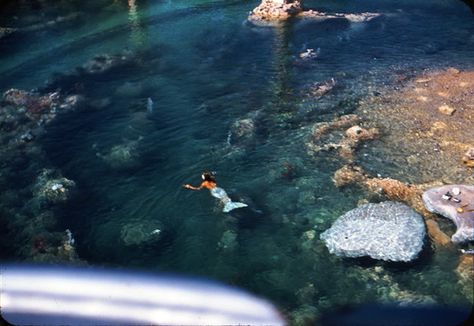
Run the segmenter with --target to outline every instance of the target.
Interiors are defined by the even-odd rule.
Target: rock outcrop
[[[261,4],[251,11],[248,18],[249,21],[257,25],[272,25],[280,23],[296,15],[302,11],[301,5],[300,1],[296,0],[262,0]]]
[[[366,22],[380,16],[381,14],[368,12],[356,14],[352,13],[327,13],[314,10],[303,10],[301,3],[303,1],[295,0],[262,0],[261,4],[251,11],[247,20],[256,25],[263,26],[274,26],[286,21],[290,18],[295,17],[306,19],[320,20],[333,19],[345,19],[351,22],[357,23],[360,22]]]
[[[474,240],[474,186],[460,185],[446,185],[439,187],[433,188],[426,191],[422,194],[423,201],[426,207],[430,212],[438,214],[450,219],[455,223],[457,229],[451,239],[454,243],[459,243]]]
[[[375,259],[390,261],[400,261],[407,262],[416,258],[423,247],[424,238],[426,233],[423,218],[412,209],[401,203],[389,201],[377,204],[366,204],[352,210],[337,219],[330,229],[321,234],[321,238],[326,244],[330,253],[346,257],[358,257],[369,256]]]
[[[363,142],[375,139],[379,136],[379,132],[377,128],[365,128],[359,125],[360,123],[360,118],[356,115],[350,114],[352,115],[343,115],[330,122],[324,122],[318,123],[313,126],[312,133],[310,140],[306,145],[308,150],[308,154],[315,156],[322,151],[326,151],[335,150],[340,157],[349,162],[353,162],[355,150]]]

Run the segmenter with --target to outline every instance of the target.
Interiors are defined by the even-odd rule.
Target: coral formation
[[[58,171],[54,171],[49,169],[44,169],[38,177],[36,184],[34,187],[34,193],[41,203],[56,204],[67,201],[70,198],[72,189],[75,188],[75,182],[66,178],[62,177]]]
[[[356,257],[369,256],[375,259],[380,259],[390,261],[402,261],[407,262],[416,258],[423,247],[424,238],[426,233],[423,218],[409,207],[401,203],[395,202],[385,202],[377,204],[366,204],[358,207],[344,214],[335,221],[331,228],[321,234],[320,238],[326,243],[330,253],[346,257]]]

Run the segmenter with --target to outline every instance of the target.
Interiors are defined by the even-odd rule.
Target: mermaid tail
[[[234,209],[245,207],[249,206],[248,205],[244,203],[238,202],[234,202],[230,201],[230,202],[225,203],[223,210],[223,212],[227,213]]]
[[[224,205],[223,212],[227,213],[234,209],[238,208],[247,207],[248,205],[244,203],[238,202],[232,202],[231,200],[225,191],[225,190],[219,187],[214,187],[216,188],[211,189],[211,195],[216,198],[220,199],[221,201]]]

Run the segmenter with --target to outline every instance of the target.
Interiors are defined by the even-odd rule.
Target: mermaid
[[[227,213],[234,209],[238,208],[247,207],[248,205],[244,203],[238,202],[233,202],[227,194],[225,190],[217,186],[216,179],[214,176],[214,173],[208,172],[203,172],[201,176],[203,181],[198,187],[193,186],[189,184],[184,184],[183,187],[187,189],[196,190],[200,190],[204,188],[209,189],[212,196],[219,199],[224,206],[223,212]]]

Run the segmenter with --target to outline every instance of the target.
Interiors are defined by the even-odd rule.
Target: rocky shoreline
[[[376,128],[380,131],[377,140],[360,149],[352,147],[350,159],[338,150],[341,161],[349,163],[335,172],[333,179],[335,185],[339,188],[355,186],[362,188],[368,193],[362,203],[389,199],[409,205],[424,217],[428,235],[436,248],[459,246],[460,248],[472,246],[474,222],[472,192],[474,181],[471,153],[474,147],[474,130],[472,126],[474,119],[474,72],[450,68],[443,71],[428,72],[405,81],[394,90],[373,91],[375,95],[363,99],[355,113],[362,118],[366,128]],[[473,256],[462,248],[457,270],[465,296],[470,300],[474,300],[473,285],[474,276],[472,267],[467,267]],[[313,130],[308,148],[313,151],[315,135],[320,139],[321,132],[341,128],[340,134],[352,124],[343,122],[361,123],[362,119],[349,119],[343,116],[330,122],[318,124]],[[448,223],[445,217],[451,219],[457,227],[457,231],[451,239],[440,226]],[[398,167],[393,176],[382,177],[378,172],[380,168],[386,176],[387,172],[383,164],[391,163]],[[339,149],[341,145],[335,146],[326,140],[319,148],[324,147]],[[379,164],[370,159],[374,155],[385,158]]]

